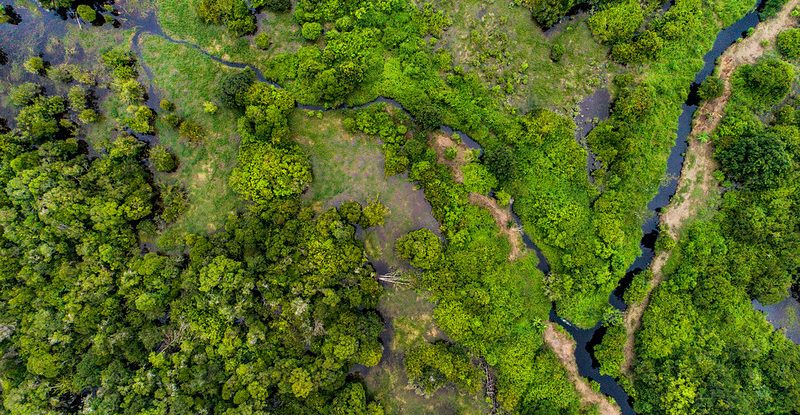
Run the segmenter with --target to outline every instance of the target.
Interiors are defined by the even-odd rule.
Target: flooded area
[[[796,344],[800,344],[800,301],[797,299],[800,298],[800,294],[794,292],[782,301],[778,303],[769,305],[764,305],[756,300],[752,300],[752,304],[755,309],[764,313],[767,320],[777,330],[782,330],[787,337]]]
[[[587,151],[587,159],[586,168],[590,181],[593,181],[592,173],[601,167],[600,162],[598,161],[588,145],[586,138],[591,131],[596,127],[598,123],[608,118],[610,114],[612,99],[610,92],[607,88],[599,88],[593,93],[582,100],[579,104],[580,113],[573,119],[576,125],[575,138]]]

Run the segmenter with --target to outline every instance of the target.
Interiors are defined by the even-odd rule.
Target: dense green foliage
[[[798,203],[797,176],[800,171],[798,145],[800,134],[791,107],[780,110],[775,125],[765,125],[756,116],[763,109],[763,101],[750,99],[754,96],[768,97],[776,92],[770,83],[737,82],[722,123],[714,136],[718,159],[727,179],[736,185],[726,190],[718,215],[692,225],[678,244],[672,270],[656,292],[646,313],[642,331],[637,334],[636,405],[642,414],[685,413],[689,409],[698,414],[736,413],[782,414],[800,411],[800,347],[794,345],[780,332],[776,332],[751,305],[751,297],[768,304],[786,298],[790,285],[797,284],[798,252],[800,245],[800,223],[793,213]],[[740,75],[747,76],[760,66],[765,69],[782,68],[785,64],[766,58],[752,67],[740,68]],[[762,86],[767,90],[753,90]]]
[[[103,413],[251,413],[269,411],[289,414],[346,411],[361,414],[381,414],[381,408],[368,402],[362,385],[347,380],[346,375],[352,364],[376,365],[382,352],[377,338],[382,326],[374,309],[380,290],[352,226],[333,209],[317,217],[295,199],[287,198],[276,204],[263,204],[255,211],[232,215],[222,231],[208,236],[187,234],[184,247],[174,257],[152,252],[142,255],[137,228],[146,229],[156,216],[169,224],[187,206],[181,189],[172,185],[156,189],[143,163],[145,145],[130,136],[118,135],[100,158],[91,158],[81,151],[76,137],[58,127],[69,114],[63,97],[36,97],[18,112],[18,128],[0,136],[0,155],[2,271],[0,277],[3,410],[12,413],[58,413],[84,411]]]
[[[407,352],[405,356],[405,366],[409,379],[426,393],[430,394],[443,386],[448,382],[454,383],[464,390],[475,392],[481,386],[483,374],[479,368],[473,366],[468,355],[462,350],[455,346],[440,342],[433,344],[424,343]]]
[[[231,33],[236,36],[241,36],[252,33],[257,29],[256,20],[247,3],[245,0],[203,0],[198,3],[197,10],[197,14],[206,22],[216,24],[224,24]]]
[[[781,55],[788,59],[795,60],[800,59],[800,29],[795,28],[791,29],[788,29],[782,32],[778,35],[776,45]]]

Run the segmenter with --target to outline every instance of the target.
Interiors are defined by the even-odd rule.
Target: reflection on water
[[[779,303],[768,305],[764,305],[756,300],[752,300],[753,307],[757,310],[764,312],[768,321],[778,330],[783,329],[787,337],[796,344],[800,344],[800,301],[791,295]]]

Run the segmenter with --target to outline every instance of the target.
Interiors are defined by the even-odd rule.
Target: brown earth
[[[555,323],[549,322],[544,332],[544,338],[545,342],[555,354],[566,370],[571,381],[574,384],[584,406],[597,406],[599,415],[620,415],[622,410],[614,403],[610,402],[608,398],[603,394],[592,389],[588,381],[579,374],[575,354],[576,343],[570,336],[557,329]]]
[[[460,168],[471,161],[471,149],[462,143],[456,144],[452,137],[442,133],[436,133],[429,138],[429,143],[436,153],[439,163],[449,166],[453,174],[454,180],[458,183],[463,183],[463,174]],[[445,155],[447,149],[452,147],[456,149],[456,156],[450,161]]]
[[[665,209],[660,219],[672,238],[677,238],[689,219],[695,216],[701,209],[705,208],[712,195],[718,191],[713,174],[718,167],[713,157],[714,149],[711,142],[700,143],[696,138],[702,134],[710,134],[716,129],[723,117],[725,108],[731,96],[731,77],[739,66],[753,63],[774,45],[777,35],[785,29],[796,26],[796,20],[790,13],[800,4],[800,0],[790,0],[774,18],[757,25],[750,36],[733,45],[724,52],[718,63],[718,73],[724,84],[724,89],[721,96],[713,100],[705,102],[698,110],[689,139],[689,146],[678,184],[678,194]],[[623,374],[630,377],[635,355],[635,333],[641,327],[643,314],[649,304],[651,293],[664,280],[663,269],[670,256],[671,252],[660,252],[650,265],[653,273],[646,296],[640,303],[630,305],[624,316],[624,321],[626,332],[626,342],[624,348],[624,358],[621,369]]]

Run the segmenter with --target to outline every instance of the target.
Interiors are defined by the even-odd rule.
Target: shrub
[[[12,106],[21,107],[28,105],[41,95],[43,90],[39,84],[28,82],[13,87],[9,96]]]
[[[796,60],[800,58],[800,29],[796,28],[792,28],[784,31],[779,34],[777,38],[777,48],[781,55],[787,58],[787,59]]]
[[[218,110],[218,106],[212,102],[206,101],[203,104],[204,112],[208,114],[215,114]]]
[[[562,44],[558,43],[554,43],[551,47],[550,52],[550,59],[554,62],[560,62],[565,52],[565,48]]]
[[[390,212],[388,208],[376,199],[369,203],[362,211],[361,226],[365,228],[376,226],[383,226],[385,218]]]
[[[790,90],[795,74],[792,65],[777,59],[764,59],[755,64],[743,68],[746,87],[754,102],[757,106],[771,106],[783,99]]]
[[[230,176],[230,184],[235,192],[247,199],[259,203],[267,202],[275,198],[282,198],[294,196],[302,193],[312,180],[311,166],[307,158],[301,154],[296,153],[261,142],[255,142],[241,146],[237,164]]]
[[[127,115],[125,118],[125,123],[134,131],[141,134],[149,134],[153,133],[152,121],[154,117],[153,111],[145,105],[130,105],[127,109]]]
[[[161,218],[165,223],[173,223],[185,212],[188,207],[188,199],[185,190],[178,185],[167,185],[165,186],[161,186],[161,198],[163,205],[162,207]]]
[[[266,50],[270,47],[272,42],[270,37],[268,33],[261,32],[254,37],[254,42],[257,48],[262,50]]]
[[[483,374],[480,369],[471,364],[471,359],[460,347],[441,342],[434,344],[423,343],[409,350],[405,356],[405,366],[409,380],[422,389],[425,394],[431,394],[449,382],[454,383],[460,387],[475,394],[482,385]]]
[[[706,78],[701,84],[698,88],[698,96],[701,100],[706,101],[714,99],[722,95],[724,88],[724,82],[717,76],[711,75]]]
[[[308,22],[303,24],[301,31],[303,37],[307,40],[311,41],[315,41],[321,36],[322,32],[322,27],[320,23],[314,22]]]
[[[24,69],[30,73],[39,75],[43,73],[45,68],[45,64],[44,60],[40,57],[30,57],[23,65]]]
[[[162,115],[162,121],[168,126],[172,128],[176,128],[180,125],[182,120],[181,119],[177,114],[173,113],[170,113]]]
[[[253,0],[252,4],[254,8],[259,9],[263,7],[270,11],[275,12],[285,12],[291,10],[292,5],[291,0]]]
[[[485,166],[479,163],[470,163],[462,167],[464,185],[467,191],[482,194],[488,194],[491,189],[497,186],[497,180]]]
[[[198,143],[202,141],[205,134],[205,132],[202,126],[195,122],[187,119],[188,120],[184,120],[180,123],[179,132],[180,137],[184,139],[193,143]]]
[[[164,145],[154,145],[149,151],[149,157],[155,170],[159,172],[173,172],[177,167],[177,159]]]
[[[170,112],[175,110],[176,108],[175,104],[170,101],[166,99],[162,99],[159,104],[159,105],[162,110]]]
[[[94,109],[88,108],[83,110],[78,114],[78,118],[81,123],[86,124],[90,124],[99,121],[99,115]]]
[[[644,21],[644,13],[638,1],[634,0],[628,0],[609,7],[596,13],[589,19],[588,24],[593,34],[602,42],[608,44],[616,44],[631,39],[634,34]]]
[[[67,96],[70,104],[71,109],[75,111],[80,111],[86,108],[88,104],[87,92],[84,88],[78,85],[76,85],[71,87],[69,91]]]
[[[226,75],[221,79],[218,91],[218,96],[221,103],[226,106],[234,108],[239,107],[244,107],[246,104],[246,96],[251,85],[255,82],[256,78],[255,73],[249,68],[243,71]]]
[[[120,100],[129,104],[135,104],[143,101],[146,92],[143,86],[134,78],[130,78],[126,79],[118,79],[113,82],[114,89],[118,92]]]
[[[338,209],[339,214],[343,218],[348,222],[352,224],[357,224],[360,222],[362,213],[362,208],[360,204],[354,201],[348,201],[341,204]]]
[[[396,251],[401,258],[408,261],[414,267],[425,270],[430,270],[436,267],[442,258],[442,244],[438,237],[430,229],[423,228],[409,233],[399,238],[396,243]]]
[[[743,184],[749,188],[760,190],[772,188],[783,182],[792,165],[792,160],[784,144],[776,137],[770,134],[761,134],[753,136],[744,137],[720,149],[717,154],[723,168],[728,175],[735,181]]]
[[[87,5],[82,4],[77,6],[77,13],[80,18],[88,22],[94,22],[97,18],[97,14],[94,9]]]
[[[56,82],[67,83],[71,82],[74,79],[72,73],[72,69],[70,65],[63,64],[61,65],[52,66],[46,69],[46,73],[47,77]]]

